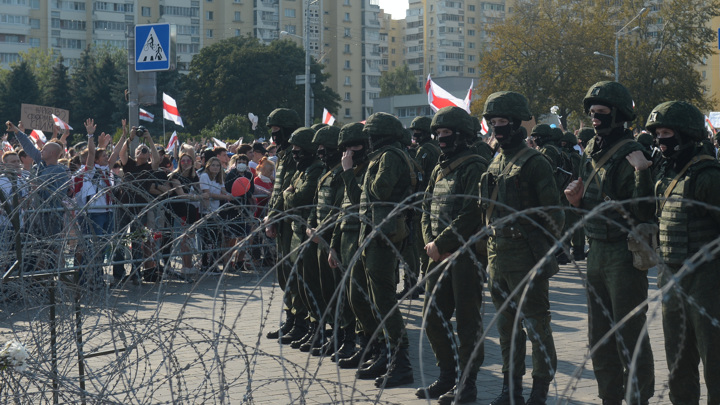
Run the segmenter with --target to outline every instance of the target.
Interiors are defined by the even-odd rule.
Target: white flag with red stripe
[[[43,132],[40,130],[33,130],[30,134],[30,138],[31,138],[36,141],[35,142],[38,147],[42,147],[47,141],[47,139]]]
[[[13,152],[14,149],[13,148],[11,144],[7,141],[3,141],[2,143],[3,151],[6,152]]]
[[[224,142],[214,137],[212,137],[213,143],[215,146],[227,149],[227,144]]]
[[[481,132],[484,136],[485,135],[489,132],[489,127],[487,122],[485,118],[483,118],[481,122]]]
[[[330,114],[328,110],[324,108],[323,110],[323,114],[322,123],[332,126],[333,125],[335,121],[335,117],[331,114]]]
[[[71,127],[65,122],[54,114],[51,114],[54,121],[55,125],[64,130],[73,130],[73,128]]]
[[[432,81],[432,80],[429,74],[428,77],[425,88],[428,98],[428,102],[432,110],[435,112],[444,107],[455,106],[462,108],[469,113],[470,111],[470,105],[472,94],[473,83],[472,82],[464,101],[454,96]]]
[[[167,119],[172,121],[178,125],[184,127],[183,123],[178,110],[176,101],[171,97],[163,92],[163,115],[164,119]]]
[[[705,117],[705,122],[707,130],[711,132],[710,133],[714,135],[716,132],[716,130],[712,123],[710,119],[706,114]]]
[[[155,121],[154,120],[154,114],[152,114],[149,112],[141,108],[139,108],[139,119],[151,122]]]
[[[169,142],[166,148],[166,151],[170,152],[171,151],[174,149],[178,142],[178,138],[177,133],[178,132],[174,131],[169,140]]]

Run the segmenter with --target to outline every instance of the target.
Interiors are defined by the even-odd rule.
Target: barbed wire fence
[[[177,197],[155,198],[140,204],[122,203],[121,195],[130,184],[110,188],[112,205],[81,205],[56,193],[62,204],[54,205],[33,187],[18,188],[5,201],[18,201],[0,214],[0,265],[4,274],[0,283],[0,343],[17,339],[25,345],[30,355],[26,371],[0,370],[0,400],[4,403],[204,403],[277,403],[392,402],[384,390],[368,389],[352,374],[338,368],[326,358],[302,354],[263,336],[283,321],[283,291],[276,285],[277,264],[312,247],[308,239],[285,257],[277,257],[274,240],[267,238],[259,220],[252,215],[255,207],[224,207],[189,224],[172,209],[172,203],[194,203]],[[506,224],[519,219],[533,223],[553,209],[580,213],[583,218],[564,232],[551,229],[544,232],[553,242],[551,248],[500,307],[517,306],[514,328],[524,327],[534,333],[522,317],[527,291],[559,249],[565,249],[573,233],[589,219],[626,206],[612,203],[588,212],[565,206],[519,211],[502,218]],[[648,311],[643,334],[653,334],[662,323],[662,299],[670,293],[677,294],[691,304],[697,302],[684,291],[682,279],[718,257],[720,241],[715,240],[694,256],[658,290],[651,291],[647,299],[606,334],[605,342],[636,313]],[[422,337],[425,323],[421,305],[407,294],[397,303],[406,323],[417,329],[411,350],[418,359],[414,365],[421,375],[414,386],[426,386],[436,369],[428,343]],[[555,335],[568,333],[586,349],[579,361],[566,366],[568,378],[551,386],[551,395],[557,403],[574,403],[581,381],[592,377],[591,353],[598,347],[588,347],[585,333],[555,331]],[[460,255],[469,252],[482,279],[488,278],[474,247],[503,223],[482,227],[453,254],[420,280],[439,274],[437,289],[448,277],[444,277]],[[351,269],[372,237],[384,238],[377,225],[352,257],[339,264],[344,278],[323,313],[321,323],[341,316]],[[483,332],[472,355],[498,350],[495,330],[498,311],[484,304]],[[109,209],[114,219],[109,232],[100,235],[87,225],[90,209]],[[656,366],[657,387],[653,403],[667,403],[667,385],[663,385],[669,371]],[[622,342],[622,350],[631,359],[629,381],[636,381],[638,342]],[[162,262],[165,267],[158,278],[136,286],[133,277]],[[387,220],[406,211],[423,212],[416,198],[397,204]],[[563,277],[585,281],[584,263],[563,266]],[[283,213],[273,219],[308,226],[299,209]],[[336,218],[343,214],[372,225],[355,211],[329,207]],[[698,308],[711,326],[720,327],[716,313]],[[189,255],[198,273],[183,272],[182,255]],[[242,222],[242,234],[226,235],[229,224]],[[335,226],[332,220],[319,226],[318,235]],[[240,268],[231,267],[233,255],[246,263]],[[383,334],[383,320],[371,336],[376,339]],[[224,247],[222,241],[236,235],[233,247]],[[122,269],[123,280],[113,279],[113,269]],[[404,262],[400,250],[394,249],[398,262]],[[425,292],[432,307],[434,291]],[[326,249],[330,242],[322,239],[318,245]],[[653,345],[656,357],[664,347]],[[292,271],[298,273],[298,262],[292,262]],[[479,294],[488,295],[487,283]],[[710,213],[719,207],[703,206]],[[586,292],[593,300],[594,292],[590,287]],[[446,324],[448,334],[457,329]],[[610,317],[611,309],[607,308],[603,315]],[[339,339],[336,329],[330,338]],[[499,392],[499,386],[486,389]],[[364,298],[372,302],[367,291]]]

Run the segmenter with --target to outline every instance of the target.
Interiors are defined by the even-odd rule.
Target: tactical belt
[[[512,226],[500,227],[502,228],[492,227],[490,229],[490,233],[492,236],[499,237],[514,239],[520,239],[524,238],[524,236],[520,229],[518,229]]]

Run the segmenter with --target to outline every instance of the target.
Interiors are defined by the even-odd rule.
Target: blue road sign
[[[170,66],[169,56],[170,50],[170,24],[149,24],[135,26],[135,71],[160,71],[169,70]]]

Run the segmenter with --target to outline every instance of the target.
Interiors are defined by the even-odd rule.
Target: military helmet
[[[690,137],[694,141],[699,141],[707,138],[705,127],[704,115],[696,106],[684,101],[669,101],[660,104],[654,108],[650,114],[646,123],[646,129],[654,134],[656,128],[661,127],[670,128]]]
[[[409,129],[404,129],[403,132],[400,142],[403,146],[408,146],[412,145],[412,142],[413,134],[412,130],[408,128]]]
[[[489,120],[491,117],[505,117],[514,118],[523,121],[527,121],[532,118],[527,99],[520,93],[509,91],[502,91],[491,94],[487,99],[484,106],[483,117]]]
[[[604,105],[610,107],[615,107],[622,116],[622,121],[631,121],[636,118],[632,98],[626,87],[619,83],[611,81],[602,81],[591,86],[583,100],[584,111],[587,115],[591,106],[595,104]]]
[[[651,147],[654,141],[653,137],[650,133],[646,132],[642,132],[637,136],[636,140],[641,144],[647,148]]]
[[[325,124],[326,123],[316,123],[311,126],[311,129],[316,132],[320,129],[329,125]]]
[[[563,131],[558,127],[552,127],[551,130],[551,136],[550,140],[558,145],[561,141],[563,136]]]
[[[434,134],[439,128],[447,128],[460,133],[468,137],[473,137],[474,125],[470,115],[462,108],[454,106],[442,107],[432,118],[431,129]]]
[[[579,131],[579,132],[578,136],[579,140],[585,144],[591,140],[595,135],[595,133],[594,129],[590,128],[584,128]]]
[[[532,128],[531,135],[531,136],[535,136],[541,138],[548,138],[548,139],[553,135],[552,132],[552,128],[547,124],[538,124]]]
[[[289,140],[289,144],[297,146],[304,150],[309,151],[314,153],[317,149],[317,146],[313,144],[313,138],[315,134],[311,128],[307,127],[301,127],[293,132]]]
[[[419,116],[414,118],[409,128],[411,130],[417,130],[422,131],[426,133],[431,133],[431,118],[426,116]]]
[[[377,112],[368,117],[364,126],[363,131],[367,133],[370,138],[383,138],[390,137],[396,140],[400,140],[402,137],[404,132],[404,128],[400,120],[393,115],[383,112]]]
[[[561,142],[566,142],[570,147],[574,147],[578,142],[577,138],[573,133],[568,131],[564,133]]]
[[[266,124],[267,127],[277,126],[283,128],[292,128],[294,129],[300,127],[301,123],[299,115],[294,110],[285,108],[277,108],[271,112],[267,119]]]
[[[327,148],[337,148],[338,144],[338,139],[340,132],[340,128],[333,126],[326,125],[318,129],[315,133],[315,135],[312,140],[312,143],[316,145],[322,145]]]
[[[340,130],[339,135],[338,142],[338,146],[342,146],[355,143],[367,141],[369,139],[369,135],[363,131],[364,125],[361,123],[357,122],[344,125]]]

